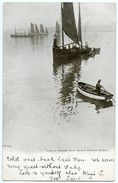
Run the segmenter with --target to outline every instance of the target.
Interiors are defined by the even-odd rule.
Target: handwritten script
[[[61,181],[80,181],[80,180],[84,181],[89,180],[89,181],[94,180],[114,180],[114,158],[112,154],[102,153],[51,153],[27,154],[11,153],[5,152],[3,158],[3,176],[5,180],[40,180]]]

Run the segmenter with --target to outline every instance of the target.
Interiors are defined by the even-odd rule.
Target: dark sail
[[[35,32],[33,23],[31,23],[30,26],[31,33],[34,33]]]
[[[82,45],[82,37],[81,23],[81,17],[80,6],[80,2],[79,4],[79,13],[78,26],[78,41],[80,41]]]
[[[40,32],[43,33],[44,33],[44,29],[42,24],[40,24]]]
[[[37,25],[35,23],[35,27],[36,33],[39,33],[39,30]]]
[[[45,31],[46,33],[47,34],[48,34],[48,30],[47,27]]]
[[[57,34],[55,30],[53,45],[53,62],[60,64],[66,63],[70,60],[72,60],[75,58],[80,58],[84,59],[95,56],[97,54],[99,54],[100,50],[100,48],[92,48],[87,45],[87,43],[83,48],[82,43],[82,38],[81,23],[81,19],[80,4],[78,10],[79,10],[78,25],[78,32],[77,32],[75,20],[74,13],[73,3],[69,3],[64,2],[66,3],[61,3],[61,11],[62,19],[61,34]],[[73,42],[68,44],[63,43],[68,40],[63,39],[66,34]],[[60,36],[61,35],[61,47],[60,44],[58,43],[58,39]],[[77,43],[78,45],[77,45],[73,43]],[[71,45],[72,43],[72,47]],[[79,45],[79,47],[77,46]],[[63,63],[62,61],[63,59]]]
[[[62,6],[62,28],[66,35],[72,40],[76,43],[78,43],[78,39],[76,26],[74,14],[73,3],[63,3]]]
[[[60,27],[58,22],[56,20],[56,27],[55,32],[55,36],[57,40],[57,44],[59,45],[61,41],[61,37],[59,36],[61,36],[60,31]]]

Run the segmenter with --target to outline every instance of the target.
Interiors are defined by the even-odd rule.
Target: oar
[[[102,85],[102,87],[104,90],[104,91],[108,92],[107,91]]]
[[[111,99],[115,104],[116,102],[112,97]],[[108,92],[107,91],[102,85],[102,87],[104,90],[104,91]]]
[[[116,102],[112,97],[113,102],[116,103]]]

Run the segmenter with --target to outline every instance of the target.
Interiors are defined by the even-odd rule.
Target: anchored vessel
[[[39,30],[37,25],[32,23],[30,25],[30,32],[29,33],[30,37],[35,37],[39,36]]]
[[[45,33],[48,34],[48,30],[46,26]]]
[[[56,36],[60,35],[60,26],[57,20],[56,23],[55,35],[53,36],[57,37]]]
[[[29,33],[28,33],[25,31],[21,31],[17,32],[15,27],[15,33],[10,35],[11,37],[16,38],[23,38],[30,37]]]
[[[43,35],[47,35],[48,33],[48,29],[47,28],[44,30],[43,24],[40,24],[40,33],[38,34]]]
[[[59,21],[56,21],[55,32],[54,37],[56,38],[56,42],[58,42],[55,44],[60,45],[61,39],[61,33],[60,26],[58,22]]]
[[[20,32],[22,31],[18,32],[16,31],[16,27],[15,29],[15,33],[10,35],[12,36],[10,37],[18,38],[16,37],[21,37],[19,38],[23,37],[26,38],[24,37],[29,37],[33,38],[37,37],[36,38],[40,35],[47,35],[48,34],[48,30],[46,27],[45,32],[43,26],[44,25],[40,24],[40,32],[38,26],[36,24],[30,23],[30,30],[28,32],[24,31]]]
[[[72,59],[77,57],[81,58],[91,56],[96,54],[100,52],[100,48],[90,48],[87,44],[84,46],[83,47],[82,37],[81,20],[80,3],[79,4],[79,10],[78,27],[78,33],[77,30],[75,20],[74,12],[73,3],[61,3],[61,9],[62,27],[62,45],[60,46],[58,46],[56,36],[53,43],[53,58],[56,59],[60,58],[65,59]],[[64,39],[65,35],[69,38],[71,39],[72,43],[66,44],[65,45]]]

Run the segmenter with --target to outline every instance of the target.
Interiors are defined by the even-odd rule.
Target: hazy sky
[[[31,22],[35,23],[39,25],[41,23],[48,27],[54,27],[57,20],[60,21],[61,17],[60,12],[60,3],[55,3],[49,2],[51,3],[20,3],[16,2],[18,3],[4,3],[4,17],[3,15],[4,21],[3,20],[4,25],[4,29],[5,31],[9,29],[13,31],[16,25],[16,28],[20,29],[22,28],[27,29]],[[81,8],[82,24],[88,26],[95,26],[93,25],[100,26],[111,26],[111,27],[115,25],[115,3],[81,3]],[[78,12],[78,2],[74,4],[76,18],[77,18]]]

